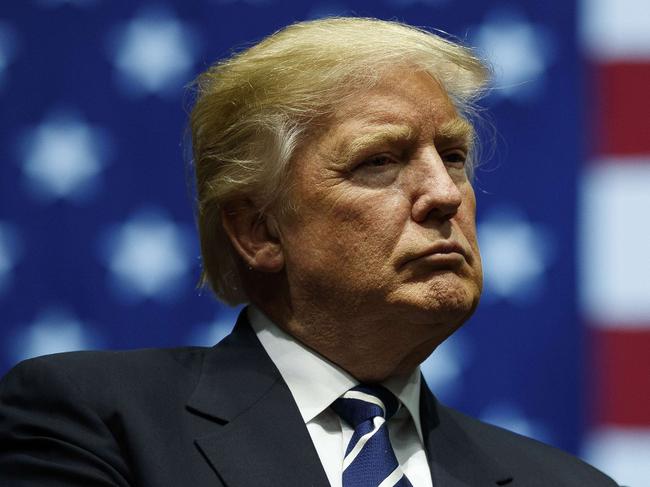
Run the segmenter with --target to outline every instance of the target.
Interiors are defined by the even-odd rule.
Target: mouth
[[[439,241],[421,251],[415,252],[408,254],[404,260],[402,265],[406,265],[415,262],[424,262],[441,267],[449,267],[459,265],[467,261],[468,257],[466,250],[461,245],[456,242],[450,241]]]

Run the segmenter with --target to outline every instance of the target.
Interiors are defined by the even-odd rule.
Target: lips
[[[403,261],[403,265],[419,259],[438,255],[442,257],[451,254],[460,254],[466,259],[469,257],[466,251],[459,243],[451,241],[439,241],[420,251],[409,253]]]

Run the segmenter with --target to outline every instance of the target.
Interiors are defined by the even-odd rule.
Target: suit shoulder
[[[513,471],[537,472],[540,478],[547,478],[557,486],[589,485],[595,487],[616,487],[617,485],[611,478],[582,460],[566,452],[536,440],[478,420],[448,407],[441,407],[441,415],[447,415],[449,419],[477,444],[487,451],[501,464]]]
[[[149,365],[160,364],[166,362],[180,364],[204,353],[210,348],[202,347],[178,347],[176,348],[150,348],[123,350],[100,350],[65,352],[39,356],[24,360],[17,365],[27,364],[39,366],[51,366],[67,368],[75,368],[81,366],[92,366],[96,364],[102,366],[117,366],[121,365],[128,366],[140,366],[145,367]]]
[[[159,348],[128,350],[84,351],[68,352],[39,356],[22,361],[12,368],[7,375],[24,372],[44,372],[49,370],[74,376],[116,374],[126,373],[135,374],[161,369],[194,367],[197,360],[201,360],[207,348],[203,347],[182,347],[165,349]]]
[[[174,390],[178,392],[192,386],[201,370],[202,362],[207,348],[197,347],[185,347],[172,349],[147,349],[123,351],[95,351],[69,352],[37,357],[22,361],[7,373],[0,383],[0,397],[15,394],[23,396],[42,395],[53,397],[64,394],[68,396],[75,394],[88,400],[127,397],[135,398],[148,393],[150,397]]]

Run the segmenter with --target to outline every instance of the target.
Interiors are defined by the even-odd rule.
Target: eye
[[[378,188],[387,186],[393,183],[398,177],[403,166],[406,162],[401,158],[393,153],[389,152],[377,153],[368,157],[360,158],[360,162],[350,170],[350,176],[355,183],[366,186]]]
[[[448,164],[455,165],[464,165],[467,160],[467,155],[465,151],[459,150],[454,150],[444,153],[442,156],[443,161]]]
[[[384,167],[398,162],[394,158],[387,154],[378,154],[370,157],[364,160],[360,165],[362,167]]]

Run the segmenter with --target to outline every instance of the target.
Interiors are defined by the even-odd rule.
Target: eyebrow
[[[351,140],[343,143],[336,152],[335,160],[345,163],[351,161],[356,155],[361,153],[370,148],[393,143],[412,139],[413,135],[413,130],[408,125],[401,125],[387,124],[387,125],[372,126],[373,131],[367,134],[363,134],[355,137]]]
[[[350,162],[359,154],[371,148],[411,140],[415,135],[413,129],[408,125],[386,124],[372,127],[372,132],[357,136],[350,140],[343,143],[335,150],[334,161],[345,164]],[[466,145],[468,149],[473,144],[475,133],[473,125],[463,118],[457,117],[443,123],[436,129],[435,142],[442,145],[447,144],[460,143]]]
[[[441,124],[437,129],[435,138],[437,142],[446,143],[452,143],[463,142],[468,148],[473,144],[475,137],[475,130],[472,124],[464,118],[457,117]]]

